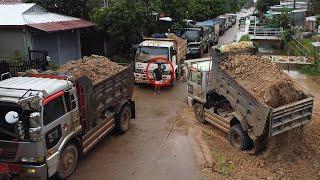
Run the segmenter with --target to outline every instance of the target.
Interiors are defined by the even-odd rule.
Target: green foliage
[[[235,169],[235,165],[228,161],[227,160],[224,155],[219,152],[213,149],[209,152],[211,152],[212,157],[215,164],[215,168],[217,171],[219,173],[225,177],[230,177],[232,173],[233,173]]]
[[[136,43],[142,39],[143,33],[148,33],[149,30],[152,29],[154,20],[150,15],[151,13],[148,9],[145,3],[137,1],[125,0],[120,0],[116,1],[113,1],[109,8],[99,9],[93,14],[92,19],[97,25],[98,30],[104,32],[112,40],[116,41],[121,44],[121,49],[124,51],[128,50],[132,44],[132,43]]]
[[[250,39],[249,35],[243,35],[240,39],[240,41],[250,41]]]
[[[256,8],[260,11],[264,13],[265,12],[268,10],[268,7],[273,5],[280,4],[280,0],[257,0]]]
[[[282,13],[278,15],[274,15],[271,21],[271,25],[277,28],[283,27],[282,28],[285,30],[292,28],[290,27],[290,23],[292,19],[292,16],[289,10],[287,9],[282,9],[281,12]]]
[[[26,2],[31,3],[35,3],[41,6],[49,11],[65,15],[82,18],[87,19],[89,19],[90,15],[94,9],[98,7],[99,0],[26,0]]]
[[[317,62],[316,60],[315,65],[309,66],[311,65],[305,65],[300,67],[299,70],[302,73],[316,76],[320,76],[320,63],[318,60]]]
[[[293,43],[294,42],[289,42],[285,44],[285,51],[286,51],[288,55],[297,56],[304,56],[304,54],[297,48],[296,47]],[[303,39],[299,41],[302,45],[311,51],[311,56],[316,57],[317,55],[316,50],[312,45],[312,39],[310,39],[306,38],[308,39]]]

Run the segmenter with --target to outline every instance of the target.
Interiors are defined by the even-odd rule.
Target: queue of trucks
[[[143,41],[136,47],[134,78],[135,76],[135,83],[142,84],[154,84],[153,70],[157,68],[157,64],[160,63],[163,65],[164,73],[163,75],[164,85],[175,85],[177,79],[180,75],[184,74],[183,70],[184,60],[191,57],[202,57],[206,52],[207,54],[212,46],[218,44],[219,36],[223,35],[227,29],[231,28],[237,21],[237,15],[233,14],[226,14],[226,15],[217,17],[216,19],[209,20],[201,22],[195,22],[191,20],[186,20],[186,26],[181,28],[170,30],[170,32],[166,34],[156,34],[149,38],[145,37]],[[174,35],[183,39],[184,40],[177,40]],[[185,40],[185,42],[181,41]]]
[[[157,35],[145,39],[137,46],[134,64],[126,67],[121,71],[96,83],[86,76],[76,77],[63,74],[30,74],[4,79],[8,74],[1,75],[0,88],[0,177],[30,179],[47,179],[55,176],[61,179],[67,179],[75,170],[79,157],[87,153],[105,136],[114,129],[119,133],[125,133],[130,127],[130,121],[135,118],[135,103],[132,99],[134,88],[134,83],[151,83],[153,79],[153,71],[161,61],[164,70],[163,79],[168,81],[168,85],[175,85],[178,76],[182,73],[182,65],[188,65],[187,76],[188,104],[194,107],[196,119],[202,123],[208,122],[228,134],[228,139],[231,145],[241,150],[247,150],[254,148],[257,153],[269,138],[309,123],[311,119],[313,104],[313,98],[308,94],[303,94],[303,99],[297,102],[274,108],[262,104],[249,92],[219,66],[219,62],[226,57],[238,55],[244,53],[252,53],[251,51],[218,53],[217,48],[213,48],[211,57],[183,61],[191,53],[200,53],[209,51],[210,47],[218,42],[218,36],[222,34],[236,22],[236,15],[220,16],[217,20],[211,20],[200,22],[193,26],[174,30],[175,34]]]

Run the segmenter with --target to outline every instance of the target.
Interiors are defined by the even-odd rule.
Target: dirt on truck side
[[[271,107],[275,108],[291,103],[298,101],[303,99],[302,95],[301,97],[302,92],[299,88],[289,76],[283,72],[280,68],[273,64],[267,59],[260,56],[252,55],[241,55],[237,56],[230,56],[220,63],[221,68],[225,70],[237,81],[250,92],[262,102]]]

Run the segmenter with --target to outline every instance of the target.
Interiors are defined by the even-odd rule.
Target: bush
[[[243,41],[251,41],[249,35],[244,35],[240,38],[240,42]]]

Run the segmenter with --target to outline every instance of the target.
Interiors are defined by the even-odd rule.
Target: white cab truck
[[[183,39],[177,40],[178,37],[174,38],[170,38],[166,37],[167,38],[145,38],[143,42],[139,44],[136,52],[135,61],[135,72],[134,70],[135,83],[142,84],[152,84],[152,81],[154,81],[153,72],[158,66],[158,63],[162,63],[164,71],[163,78],[165,85],[175,85],[177,78],[181,73],[181,65],[185,58],[186,53],[186,43]],[[184,46],[184,48],[178,46]],[[184,42],[185,44],[180,44]],[[148,67],[148,72],[146,71]],[[148,78],[146,73],[148,73]]]
[[[188,102],[189,106],[193,106],[195,111],[195,116],[200,123],[209,123],[228,134],[228,139],[231,145],[241,150],[251,150],[251,152],[256,153],[266,148],[268,139],[277,135],[305,125],[311,122],[311,118],[313,106],[313,97],[307,93],[302,93],[302,100],[275,108],[260,103],[255,96],[241,85],[223,69],[218,65],[222,60],[230,56],[236,56],[240,54],[251,54],[251,52],[239,51],[221,54],[216,52],[213,48],[211,61],[199,62],[194,62],[188,69]]]
[[[43,75],[37,74],[24,77],[13,77],[0,82],[0,179],[35,179],[44,180],[50,178],[55,175],[60,179],[66,179],[73,173],[77,165],[79,157],[85,154],[101,140],[106,135],[115,127],[120,133],[124,133],[129,129],[131,119],[134,118],[135,110],[134,101],[131,100],[133,93],[134,84],[132,67],[128,67],[115,75],[95,84],[86,76],[78,78],[55,75]]]

